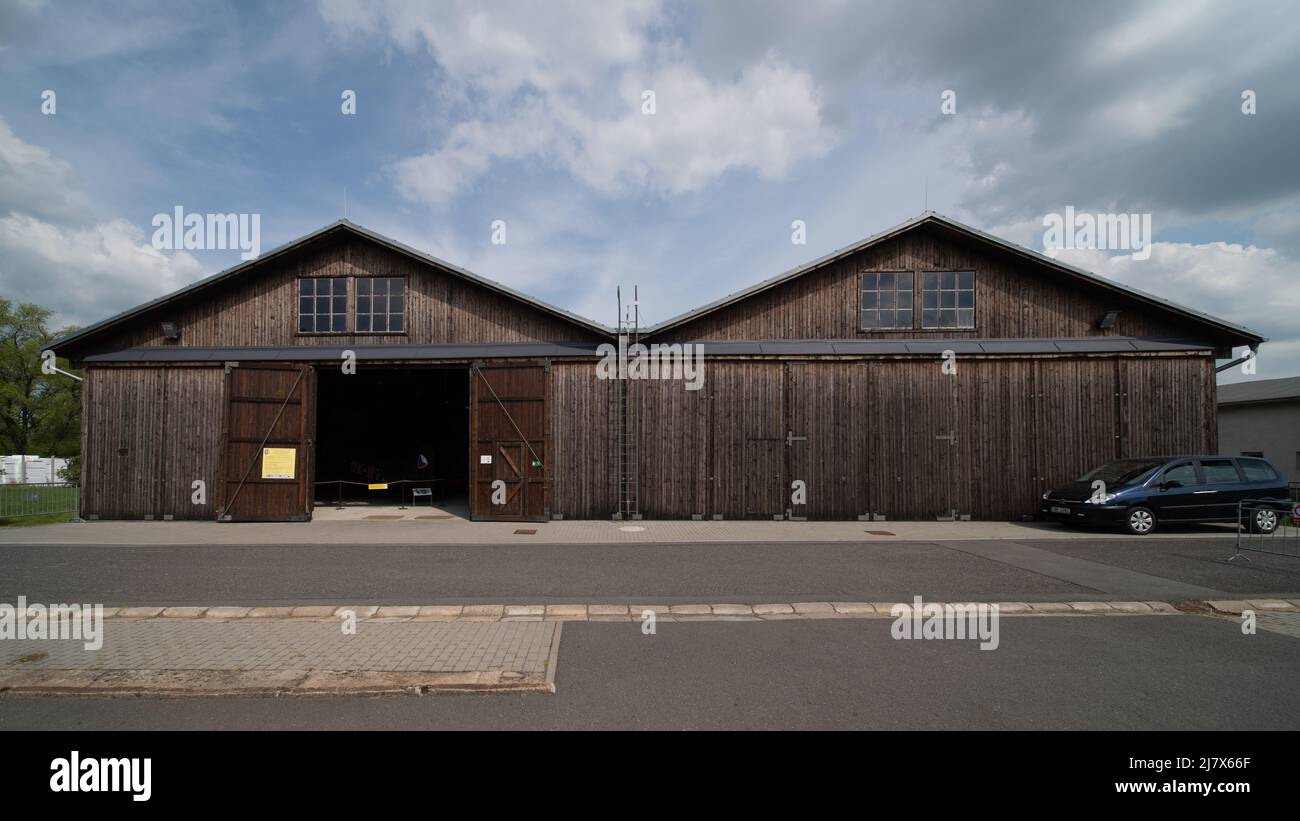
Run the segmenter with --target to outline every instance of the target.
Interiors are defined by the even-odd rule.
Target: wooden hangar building
[[[50,348],[83,370],[83,517],[106,519],[301,520],[340,493],[392,500],[425,482],[464,500],[474,519],[765,518],[1011,519],[1035,510],[1041,492],[1118,456],[1216,452],[1216,361],[1265,340],[1246,329],[1090,274],[929,211],[883,233],[639,333],[641,344],[702,343],[706,362],[701,390],[689,390],[682,380],[611,380],[598,376],[601,349],[622,332],[543,303],[345,221],[54,342]],[[355,373],[343,373],[348,350],[355,354]]]

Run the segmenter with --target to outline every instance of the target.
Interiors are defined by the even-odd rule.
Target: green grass
[[[55,513],[53,514],[42,514],[9,518],[0,518],[0,528],[33,526],[38,525],[57,524],[70,522],[74,517],[75,513]]]
[[[48,487],[24,485],[0,485],[0,526],[7,526],[56,523],[70,520],[77,513],[79,487]],[[20,515],[30,511],[32,515]]]

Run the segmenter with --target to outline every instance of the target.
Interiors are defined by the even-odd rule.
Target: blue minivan
[[[1150,534],[1161,523],[1184,522],[1237,522],[1239,501],[1247,500],[1270,500],[1276,503],[1248,508],[1248,527],[1258,533],[1270,533],[1277,529],[1281,515],[1290,509],[1287,481],[1273,465],[1262,458],[1220,456],[1132,457],[1104,464],[1071,483],[1043,493],[1039,518],[1067,523],[1109,525],[1120,525],[1136,536]]]

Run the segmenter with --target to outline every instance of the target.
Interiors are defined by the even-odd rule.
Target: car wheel
[[[1279,520],[1277,512],[1268,508],[1257,509],[1251,518],[1251,532],[1267,535],[1274,532],[1277,528],[1279,524]]]
[[[1126,525],[1129,532],[1135,535],[1147,535],[1155,529],[1156,521],[1154,514],[1149,508],[1142,506],[1137,506],[1129,509],[1126,520]]]

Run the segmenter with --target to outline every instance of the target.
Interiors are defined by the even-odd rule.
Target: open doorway
[[[318,518],[333,518],[332,509],[344,508],[339,518],[415,518],[427,507],[429,514],[468,515],[469,409],[468,372],[465,368],[361,365],[355,374],[343,374],[339,368],[320,369],[317,382],[315,461],[315,501]]]

